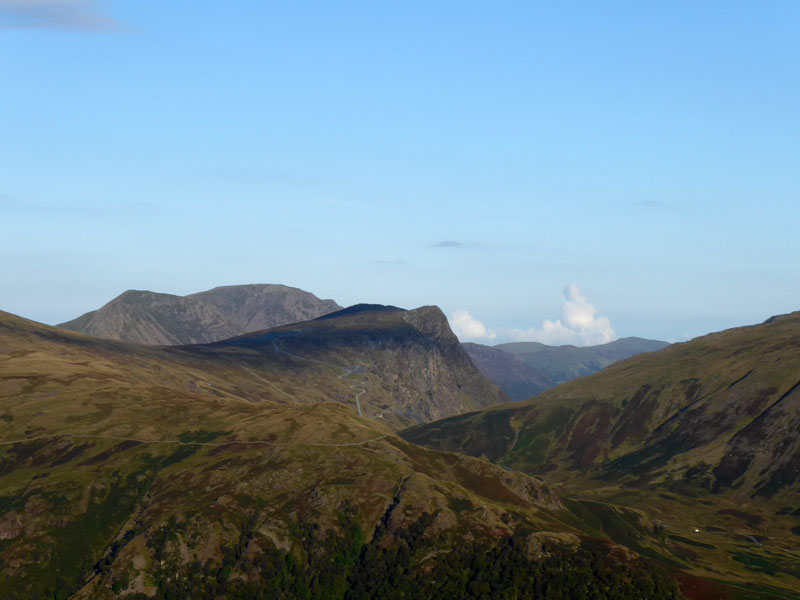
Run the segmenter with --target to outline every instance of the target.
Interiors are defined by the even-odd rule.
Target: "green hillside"
[[[604,502],[639,510],[660,526],[678,551],[692,558],[690,573],[741,584],[750,582],[790,590],[800,589],[800,424],[800,313],[792,313],[759,325],[720,332],[617,363],[596,374],[569,382],[526,402],[496,407],[412,428],[403,433],[405,439],[431,447],[484,457],[512,469],[539,475],[566,497]]]

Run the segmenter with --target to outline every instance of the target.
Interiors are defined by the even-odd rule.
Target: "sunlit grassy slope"
[[[539,475],[566,497],[603,502],[638,510],[662,530],[671,555],[688,573],[743,585],[751,583],[791,590],[800,589],[800,363],[800,313],[792,313],[760,325],[723,331],[621,362],[597,374],[564,384],[527,402],[496,407],[411,428],[402,435],[415,443],[486,458],[513,469]]]

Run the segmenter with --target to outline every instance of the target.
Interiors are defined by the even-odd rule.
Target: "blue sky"
[[[131,288],[185,294],[224,284],[266,282],[296,285],[344,305],[365,301],[412,307],[430,303],[484,324],[486,341],[536,336],[548,322],[570,326],[567,311],[581,303],[596,318],[607,317],[614,334],[677,340],[799,309],[798,244],[800,149],[800,3],[792,2],[291,2],[167,2],[60,0],[0,0],[0,266],[0,308],[51,324],[72,318]]]

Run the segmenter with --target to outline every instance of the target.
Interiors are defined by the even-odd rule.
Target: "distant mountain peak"
[[[477,367],[494,383],[498,385],[515,400],[524,400],[558,384],[599,371],[613,363],[641,353],[659,350],[670,345],[666,342],[635,337],[625,337],[602,345],[580,347],[572,345],[549,346],[538,342],[519,342],[485,346],[477,344],[466,344],[465,348]]]
[[[207,291],[181,296],[144,290],[127,290],[100,308],[58,326],[63,328],[103,338],[157,345],[182,345],[213,342],[250,332],[317,317],[341,309],[334,300],[323,300],[304,290],[278,284],[248,284],[217,287]]]

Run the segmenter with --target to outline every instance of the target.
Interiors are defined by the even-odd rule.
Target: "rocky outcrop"
[[[219,343],[216,347],[239,346],[262,350],[267,357],[270,352],[281,352],[300,369],[312,369],[327,365],[340,368],[342,373],[352,373],[354,386],[367,391],[360,395],[360,408],[365,416],[381,419],[395,426],[423,423],[509,401],[508,396],[490,382],[478,371],[450,329],[447,319],[438,307],[430,306],[408,311],[394,307],[375,305],[357,305],[314,320],[256,333]],[[342,400],[353,402],[352,395]]]
[[[523,401],[555,386],[553,382],[535,368],[527,363],[519,356],[494,347],[471,343],[463,343],[463,347],[478,369],[491,381],[503,389],[513,401]]]

